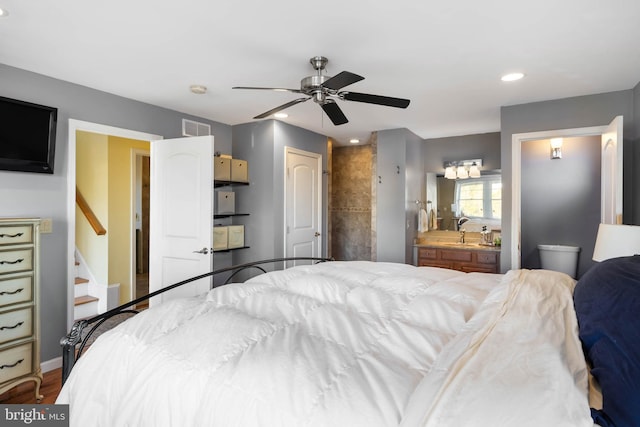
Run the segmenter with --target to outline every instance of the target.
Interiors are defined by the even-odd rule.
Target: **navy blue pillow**
[[[574,293],[574,303],[578,319],[579,333],[587,359],[591,364],[592,368],[591,372],[601,386],[603,398],[603,407],[601,411],[592,410],[592,416],[601,426],[632,427],[640,427],[640,255],[607,260],[592,266],[577,283]]]

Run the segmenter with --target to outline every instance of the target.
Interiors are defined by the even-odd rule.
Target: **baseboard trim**
[[[41,369],[43,373],[51,371],[62,367],[62,357],[59,357],[52,359],[41,363]]]

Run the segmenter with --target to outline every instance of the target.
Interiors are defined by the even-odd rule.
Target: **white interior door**
[[[322,231],[321,226],[322,187],[321,176],[322,155],[313,153],[286,147],[285,158],[286,169],[285,174],[285,257],[317,257],[321,256]]]
[[[602,135],[602,151],[601,155],[602,161],[601,176],[602,180],[601,203],[601,222],[608,224],[622,224],[623,178],[622,172],[623,166],[623,116],[617,116],[610,124],[607,129]]]
[[[214,145],[213,136],[196,137],[151,141],[151,162],[149,291],[152,292],[185,279],[211,271],[213,264],[212,248],[213,206],[213,161]],[[168,299],[187,296],[192,296],[206,292],[210,289],[211,279],[205,278],[188,285],[177,288],[154,298],[150,304],[155,304]]]

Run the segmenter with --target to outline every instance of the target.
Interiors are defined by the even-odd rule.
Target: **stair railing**
[[[103,226],[97,217],[88,204],[86,200],[82,195],[76,186],[76,203],[82,212],[97,235],[105,235],[107,231]]]

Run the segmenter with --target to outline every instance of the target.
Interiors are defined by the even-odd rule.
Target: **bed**
[[[264,273],[243,282],[220,286],[199,297],[173,300],[146,310],[100,336],[74,365],[56,402],[70,405],[71,426],[368,426],[594,426],[589,403],[588,369],[579,336],[573,297],[575,281],[563,273],[541,270],[514,270],[505,274],[469,273],[437,268],[367,261],[332,261]]]

